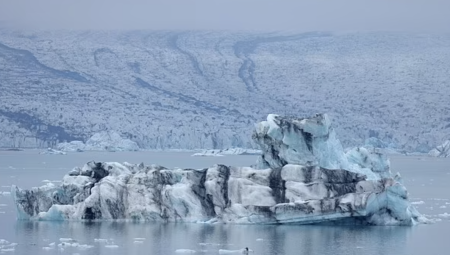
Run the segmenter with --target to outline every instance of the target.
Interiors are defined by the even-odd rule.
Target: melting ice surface
[[[16,209],[9,194],[0,196],[0,210],[6,213],[0,215],[0,246],[16,243],[13,251],[5,251],[4,254],[108,254],[154,254],[158,255],[177,254],[177,250],[192,250],[199,254],[220,254],[219,251],[234,251],[248,247],[260,255],[287,254],[323,254],[327,255],[362,254],[374,255],[385,254],[408,255],[437,254],[446,254],[450,248],[448,240],[448,229],[450,229],[450,218],[438,216],[450,214],[450,195],[447,190],[450,179],[450,159],[406,156],[391,157],[391,168],[401,173],[412,202],[423,202],[416,205],[420,212],[437,223],[431,224],[422,224],[411,227],[332,226],[296,225],[263,225],[156,223],[108,222],[59,222],[37,221],[16,221]],[[217,158],[203,157],[192,157],[190,152],[119,152],[111,153],[101,152],[69,153],[63,157],[56,155],[40,155],[38,151],[4,152],[0,151],[0,191],[9,191],[12,183],[25,188],[42,185],[42,180],[58,180],[74,166],[93,159],[101,161],[120,161],[143,162],[147,165],[154,163],[172,168],[183,166],[187,168],[199,168],[217,163],[228,165],[251,165],[256,161],[257,156],[226,156]],[[69,240],[60,238],[70,238],[79,243],[61,250],[58,245]],[[106,248],[109,244],[118,246],[115,248]],[[93,248],[80,249],[85,245]]]

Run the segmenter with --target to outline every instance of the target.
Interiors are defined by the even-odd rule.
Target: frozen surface
[[[48,183],[42,187],[25,190],[12,186],[12,194],[16,203],[19,219],[58,221],[71,220],[119,220],[173,222],[237,223],[250,224],[306,224],[328,222],[382,225],[411,225],[425,220],[409,202],[407,192],[399,175],[392,175],[389,168],[389,162],[385,156],[362,148],[355,148],[345,153],[335,134],[327,115],[317,115],[311,118],[298,119],[269,115],[266,121],[258,124],[253,137],[262,149],[261,162],[269,167],[262,169],[217,165],[202,169],[165,168],[161,166],[112,162],[90,162],[80,168],[75,168],[65,176],[61,184]]]

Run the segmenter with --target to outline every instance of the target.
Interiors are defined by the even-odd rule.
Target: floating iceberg
[[[215,156],[234,155],[261,155],[261,150],[254,149],[236,148],[229,148],[227,149],[214,149],[204,150],[200,152],[196,153],[195,153],[191,156]]]
[[[81,141],[70,141],[72,142],[67,142],[59,143],[56,145],[56,149],[67,152],[80,152],[84,151],[85,147],[85,144]]]
[[[57,155],[64,155],[67,153],[59,150],[58,150],[50,148],[47,149],[47,150],[40,152],[40,154],[44,154]]]
[[[117,132],[111,131],[104,131],[95,134],[84,143],[81,141],[74,141],[57,144],[57,149],[63,151],[77,152],[86,151],[136,151],[140,149],[136,142],[130,140],[122,137]]]
[[[234,167],[218,165],[203,169],[167,169],[162,166],[111,162],[89,162],[81,168],[75,168],[65,176],[61,184],[48,183],[42,187],[25,190],[12,186],[12,195],[17,207],[18,219],[43,220],[113,220],[226,223],[257,224],[316,224],[326,222],[336,224],[411,225],[426,220],[408,201],[408,194],[398,174],[394,176],[390,172],[388,159],[384,156],[363,148],[356,148],[345,153],[326,115],[319,115],[306,119],[287,118],[276,115],[269,115],[266,121],[257,124],[253,138],[261,147],[262,153],[259,160],[259,169],[248,167]]]
[[[443,144],[438,146],[430,151],[429,154],[430,156],[437,157],[450,157],[450,140],[446,140]]]

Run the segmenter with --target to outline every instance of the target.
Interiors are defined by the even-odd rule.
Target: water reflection
[[[73,238],[81,244],[91,244],[94,248],[81,252],[72,247],[63,251],[84,254],[174,254],[177,249],[189,249],[206,254],[218,254],[219,249],[234,250],[248,247],[254,250],[256,254],[307,254],[369,254],[405,254],[405,246],[408,242],[409,235],[413,228],[407,227],[372,227],[350,226],[294,226],[272,225],[264,226],[242,225],[177,224],[173,223],[164,224],[154,223],[140,224],[136,223],[116,222],[36,222],[18,221],[15,225],[15,240],[20,244],[16,249],[16,254],[29,254],[32,250],[33,254],[49,254],[41,249],[53,242],[59,243],[60,238]],[[106,239],[111,243],[118,244],[118,248],[113,250],[105,248],[105,243],[94,242],[95,239]],[[136,238],[146,238],[142,243],[135,243]]]

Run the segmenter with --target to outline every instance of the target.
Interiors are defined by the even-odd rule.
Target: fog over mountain
[[[0,1],[0,21],[9,26],[38,29],[118,29],[122,30],[135,29],[170,30],[228,30],[239,31],[248,30],[271,31],[284,31],[288,30],[303,31],[420,31],[449,32],[450,18],[448,14],[450,7],[450,2],[445,0],[398,0],[394,1],[386,0],[371,1],[351,0],[329,1],[287,0],[282,1],[256,0],[152,0],[148,1],[140,0],[121,1],[117,0],[83,0],[71,1],[49,0],[15,0],[15,1]]]

